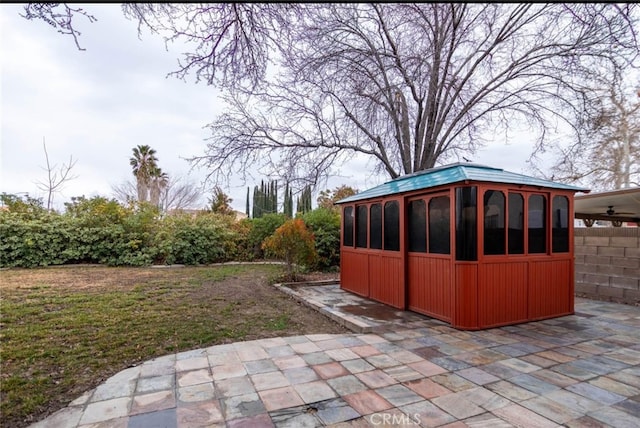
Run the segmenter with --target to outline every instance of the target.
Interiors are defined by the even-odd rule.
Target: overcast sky
[[[84,7],[99,20],[92,24],[77,16],[77,27],[81,29],[80,45],[87,50],[79,52],[70,36],[62,35],[42,21],[29,21],[19,16],[23,9],[21,4],[1,4],[0,8],[1,132],[0,165],[0,192],[47,198],[35,183],[46,180],[43,138],[52,164],[60,166],[72,156],[77,162],[72,172],[77,178],[68,182],[53,201],[57,210],[74,195],[114,197],[112,186],[133,178],[129,161],[133,147],[146,143],[156,150],[160,167],[172,177],[183,176],[199,185],[203,180],[207,171],[192,168],[185,158],[203,155],[208,134],[204,126],[223,110],[214,88],[190,79],[185,82],[165,75],[177,68],[178,48],[170,46],[168,52],[159,37],[146,34],[138,38],[136,23],[126,19],[118,4],[91,4]],[[527,174],[526,160],[531,152],[530,143],[520,138],[507,146],[502,138],[484,149],[473,158],[474,162]],[[361,162],[343,166],[340,176],[333,177],[325,187],[332,188],[345,184],[363,190],[384,182],[390,178],[370,176]],[[245,211],[246,187],[256,185],[237,180],[224,188],[236,210]],[[201,205],[205,205],[208,196],[204,196]]]

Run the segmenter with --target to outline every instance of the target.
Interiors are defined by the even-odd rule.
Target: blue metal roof
[[[457,163],[426,170],[411,174],[402,176],[380,185],[336,202],[339,204],[403,193],[466,181],[505,183],[540,187],[547,188],[587,192],[590,190],[561,183],[515,173],[492,167],[469,163]]]

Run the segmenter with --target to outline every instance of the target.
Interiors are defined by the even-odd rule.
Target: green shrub
[[[308,268],[315,264],[317,256],[315,249],[313,233],[307,228],[304,222],[301,218],[297,218],[288,220],[274,232],[275,233],[266,239],[263,244],[263,248],[268,254],[285,261],[287,271],[287,280],[296,280],[296,271],[298,267],[303,267]]]
[[[286,219],[285,215],[280,213],[272,213],[268,214],[265,214],[261,217],[250,220],[251,224],[251,229],[248,236],[249,246],[253,251],[254,258],[264,258],[264,253],[262,247],[263,242],[269,237],[281,226],[285,223]]]
[[[315,246],[318,256],[317,263],[315,268],[325,271],[338,268],[340,263],[340,214],[335,211],[321,207],[304,214],[301,217],[313,233],[315,238]]]

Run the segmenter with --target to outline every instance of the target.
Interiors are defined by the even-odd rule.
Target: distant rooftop
[[[455,163],[402,176],[377,186],[336,202],[339,204],[403,193],[466,181],[518,184],[546,188],[568,190],[579,192],[588,192],[589,189],[582,188],[506,171],[502,169],[471,163]]]

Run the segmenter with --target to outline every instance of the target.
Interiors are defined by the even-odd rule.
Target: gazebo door
[[[451,241],[451,200],[449,192],[426,195],[409,199],[407,205],[407,275],[408,291],[407,296],[409,309],[444,321],[451,322],[453,303],[452,282]]]

